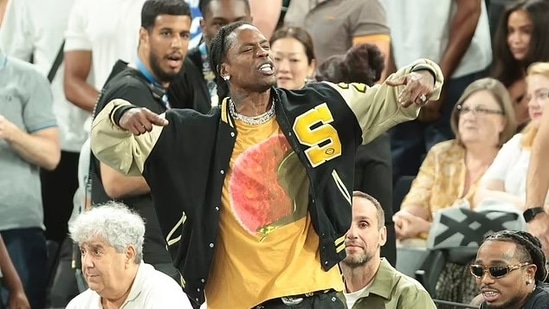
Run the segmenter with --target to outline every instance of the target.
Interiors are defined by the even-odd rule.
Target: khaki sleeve
[[[133,176],[140,176],[143,171],[145,162],[162,133],[163,127],[158,126],[154,126],[151,132],[146,133],[139,136],[135,136],[130,132],[121,128],[116,125],[111,117],[116,109],[130,104],[129,102],[121,99],[115,99],[107,104],[94,120],[92,125],[91,136],[91,148],[93,153],[100,161],[114,169],[126,175]],[[166,117],[163,113],[161,116]]]
[[[419,113],[419,106],[414,104],[406,108],[402,107],[398,101],[398,96],[405,86],[394,87],[387,85],[385,81],[383,84],[377,84],[371,87],[361,84],[331,84],[343,97],[355,115],[363,132],[363,144],[367,143],[397,124],[415,119]],[[430,98],[432,100],[436,100],[439,98],[443,83],[443,75],[438,65],[430,60],[423,59],[417,61],[410,65],[401,69],[387,78],[387,80],[396,80],[412,72],[424,69],[432,72],[436,75],[434,92]]]

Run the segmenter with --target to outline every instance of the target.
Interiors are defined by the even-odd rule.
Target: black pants
[[[298,304],[294,305],[287,305],[279,298],[267,301],[260,305],[254,307],[251,309],[345,309],[345,306],[341,299],[337,298],[337,293],[334,291],[326,293],[318,293],[310,297],[303,297],[303,301]]]
[[[66,237],[68,232],[67,224],[73,209],[73,200],[74,194],[78,187],[78,169],[79,153],[68,152],[62,151],[60,163],[56,169],[52,171],[41,170],[40,175],[41,179],[42,197],[44,213],[44,222],[46,229],[46,239],[54,241],[60,245]]]

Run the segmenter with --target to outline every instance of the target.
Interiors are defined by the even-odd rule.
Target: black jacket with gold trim
[[[218,108],[205,115],[192,110],[170,110],[164,114],[170,125],[155,128],[150,132],[136,137],[115,125],[113,117],[116,109],[131,103],[121,100],[114,100],[97,116],[92,127],[92,150],[101,161],[128,175],[144,175],[150,187],[162,231],[166,239],[174,264],[182,274],[185,291],[192,300],[199,304],[204,302],[204,292],[214,255],[220,216],[222,190],[237,132],[228,110],[227,100]],[[385,84],[370,87],[360,84],[333,84],[324,82],[311,84],[299,91],[289,91],[276,88],[272,89],[277,121],[294,151],[305,168],[309,179],[309,211],[314,228],[320,239],[319,250],[322,267],[328,271],[344,258],[344,236],[351,223],[351,205],[356,148],[362,143],[367,143],[396,124],[414,119],[420,110],[417,106],[402,108],[397,99],[402,87],[391,87]],[[437,77],[433,99],[438,98],[442,84],[442,75],[438,66],[430,61],[421,60],[389,77],[398,79],[413,70],[428,69]]]

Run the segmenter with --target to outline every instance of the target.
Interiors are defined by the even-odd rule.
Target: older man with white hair
[[[191,304],[179,285],[170,277],[156,270],[150,265],[143,262],[142,255],[145,227],[143,219],[119,202],[109,202],[84,213],[79,216],[69,225],[70,237],[79,245],[82,259],[82,270],[89,289],[77,296],[68,304],[67,309],[99,309],[113,308],[136,309],[175,308],[192,309]]]

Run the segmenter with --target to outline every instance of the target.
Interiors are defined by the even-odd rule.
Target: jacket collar
[[[396,282],[395,270],[386,259],[382,258],[379,269],[369,290],[369,293],[375,294],[386,299],[390,299],[391,294]]]
[[[390,299],[391,293],[395,284],[395,275],[394,277],[395,270],[385,258],[381,258],[381,262],[376,274],[374,278],[369,287],[363,290],[357,299],[365,298],[369,296],[370,294],[374,294],[388,300]]]

